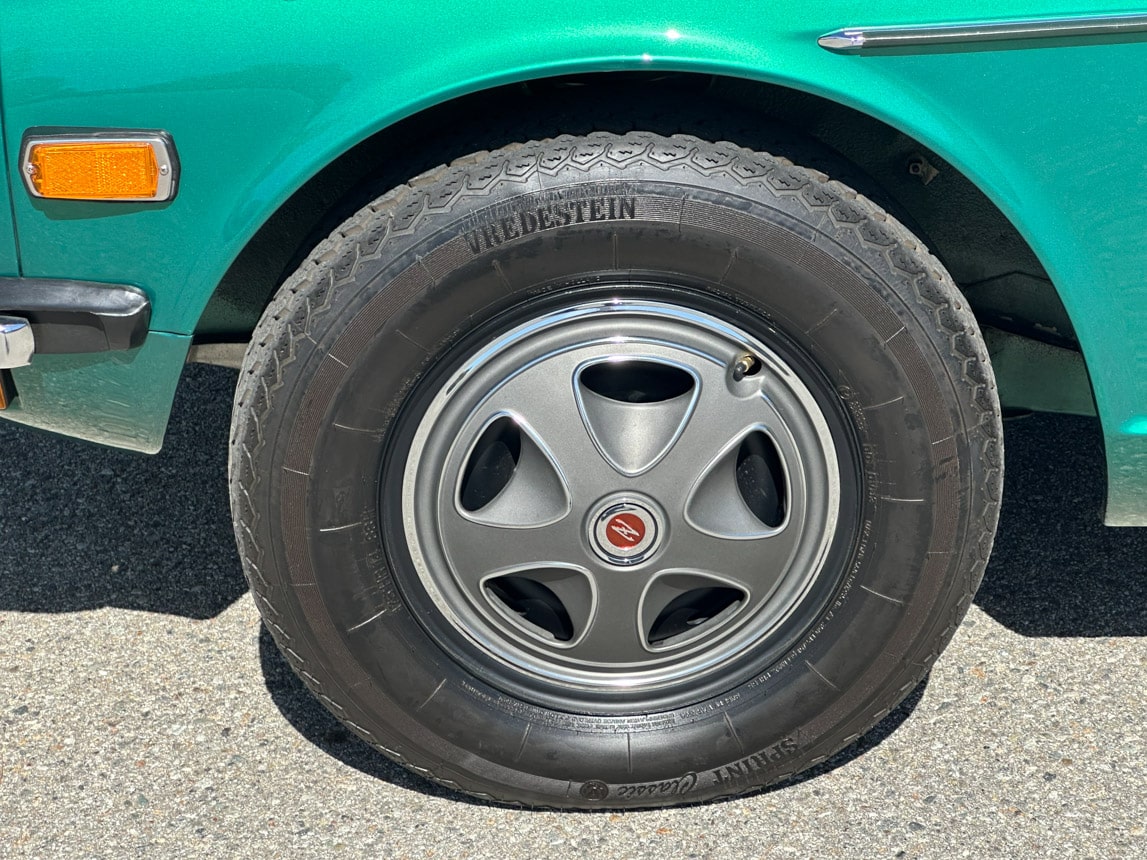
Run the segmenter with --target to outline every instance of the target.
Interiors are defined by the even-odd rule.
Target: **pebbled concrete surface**
[[[1147,531],[1102,528],[1101,451],[1096,424],[1084,419],[1038,416],[1007,423],[1007,490],[1000,539],[977,604],[925,684],[868,736],[806,777],[756,796],[707,806],[643,813],[562,814],[504,810],[452,796],[385,762],[341,729],[301,688],[262,631],[233,550],[226,506],[225,450],[232,372],[193,366],[184,380],[167,447],[156,459],[108,450],[0,423],[0,446],[11,481],[0,492],[0,854],[10,857],[267,857],[506,858],[510,857],[677,858],[898,857],[1147,858]]]

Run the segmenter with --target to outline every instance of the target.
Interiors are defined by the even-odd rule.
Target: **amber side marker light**
[[[0,370],[0,411],[6,410],[15,398],[15,391],[9,371],[5,370]]]
[[[72,200],[159,202],[170,200],[175,193],[177,165],[168,135],[153,133],[125,133],[114,136],[80,135],[27,136],[23,147],[22,170],[27,188],[32,195],[40,198]]]

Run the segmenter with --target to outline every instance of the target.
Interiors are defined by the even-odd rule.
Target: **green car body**
[[[269,294],[224,284],[241,281],[291,207],[336,175],[321,206],[333,212],[346,196],[354,153],[387,158],[412,122],[432,112],[441,126],[475,124],[475,96],[573,75],[626,72],[625,81],[706,80],[754,87],[894,131],[927,154],[913,169],[927,180],[933,156],[986,198],[1041,266],[1070,322],[1072,350],[1051,350],[1059,358],[996,366],[1006,404],[1086,412],[1093,406],[1103,425],[1109,470],[1108,523],[1147,525],[1147,91],[1142,70],[1147,45],[1136,29],[948,40],[875,50],[843,50],[818,38],[840,30],[1047,20],[1050,7],[1034,0],[950,0],[937,4],[772,1],[743,4],[578,3],[524,6],[510,2],[410,4],[306,0],[213,0],[187,5],[128,0],[111,8],[95,0],[6,3],[0,22],[0,67],[9,205],[0,207],[0,275],[136,285],[152,300],[150,331],[141,349],[85,355],[41,355],[12,373],[18,398],[2,417],[100,442],[146,451],[159,450],[175,388],[193,341],[242,341]],[[173,136],[181,165],[179,194],[167,204],[130,204],[33,199],[19,181],[21,142],[29,128],[161,129]],[[1069,0],[1051,11],[1076,23],[1135,11]],[[844,139],[801,108],[804,131]],[[303,237],[276,252],[287,262]],[[1024,403],[1040,387],[1051,396]],[[951,218],[965,217],[954,200]],[[942,217],[946,202],[930,204]]]

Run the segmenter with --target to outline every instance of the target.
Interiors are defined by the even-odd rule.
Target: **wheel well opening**
[[[200,344],[245,342],[275,290],[317,244],[351,213],[394,186],[467,154],[525,140],[602,131],[621,133],[637,129],[728,141],[781,156],[827,174],[857,189],[906,223],[951,272],[984,327],[1009,339],[1079,355],[1072,325],[1045,270],[1018,231],[984,194],[955,168],[911,138],[879,120],[824,98],[779,86],[718,76],[668,73],[601,73],[553,78],[495,88],[438,105],[382,131],[354,147],[299,189],[261,228],[226,273],[197,326],[196,339]],[[1040,350],[1011,350],[1029,374]],[[1073,400],[1088,405],[1091,394],[1080,359],[1078,377],[1085,388]]]

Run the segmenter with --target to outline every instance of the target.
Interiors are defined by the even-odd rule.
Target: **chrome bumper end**
[[[0,316],[0,370],[25,366],[29,364],[35,352],[35,338],[31,324],[28,320],[18,317]]]

